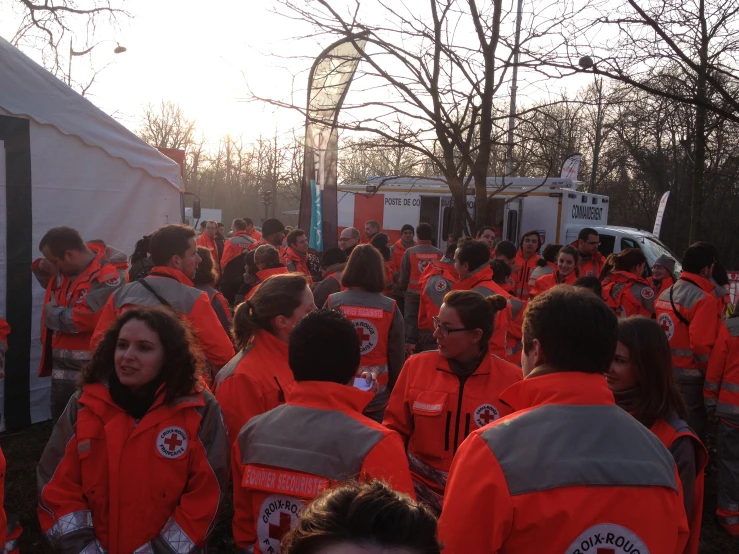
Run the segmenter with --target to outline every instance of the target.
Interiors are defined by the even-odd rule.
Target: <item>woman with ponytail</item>
[[[288,363],[288,341],[293,328],[302,317],[315,309],[314,300],[306,279],[302,274],[293,273],[273,276],[263,282],[253,296],[237,308],[234,316],[232,335],[239,352],[231,361],[218,372],[215,385],[216,398],[220,403],[228,431],[231,444],[235,441],[241,428],[253,417],[285,403],[285,391],[292,385],[294,378]]]
[[[455,453],[466,437],[472,432],[511,412],[510,408],[499,401],[500,392],[523,378],[521,369],[491,354],[489,350],[489,343],[497,316],[508,307],[506,299],[500,295],[483,296],[475,291],[454,291],[446,294],[438,316],[433,318],[434,334],[439,349],[412,356],[406,362],[390,398],[383,423],[400,434],[404,440],[417,498],[427,502],[436,512],[440,512],[448,473]]]

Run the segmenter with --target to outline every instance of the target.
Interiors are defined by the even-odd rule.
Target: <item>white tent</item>
[[[39,256],[38,243],[48,229],[62,224],[77,228],[86,240],[99,239],[130,254],[137,240],[163,224],[182,222],[182,183],[179,165],[157,151],[0,37],[0,316],[8,320],[12,327],[5,383],[0,382],[0,398],[3,418],[0,427],[17,427],[49,418],[49,379],[37,377],[41,348],[39,325],[44,292],[30,273],[30,262]]]

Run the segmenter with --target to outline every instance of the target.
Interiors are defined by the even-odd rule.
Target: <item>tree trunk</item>
[[[689,242],[692,243],[703,238],[702,214],[704,201],[703,194],[706,152],[706,126],[707,112],[705,105],[707,98],[707,88],[706,77],[708,69],[708,34],[705,15],[705,7],[704,0],[701,0],[699,6],[699,15],[701,27],[701,40],[699,53],[700,59],[696,93],[697,105],[695,111],[695,143],[691,195],[691,216]]]

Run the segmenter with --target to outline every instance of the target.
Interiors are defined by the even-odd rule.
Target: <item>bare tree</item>
[[[195,127],[195,121],[187,118],[182,109],[176,104],[171,101],[162,101],[159,107],[150,104],[145,108],[138,134],[144,140],[153,146],[160,148],[172,148],[185,149],[192,144]]]

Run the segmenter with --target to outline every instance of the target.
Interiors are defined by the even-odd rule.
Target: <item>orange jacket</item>
[[[257,228],[252,228],[251,232],[248,233],[248,236],[258,242],[262,239],[262,233],[257,230],[255,229]]]
[[[563,278],[560,274],[559,270],[555,269],[552,273],[541,276],[535,282],[533,287],[529,291],[529,298],[533,298],[538,295],[543,293],[557,285],[562,284],[573,285],[578,277],[574,271]]]
[[[288,274],[289,272],[287,268],[283,266],[267,269],[265,269],[257,272],[256,275],[260,282],[249,290],[245,297],[245,300],[249,300],[256,292],[261,284],[270,277],[274,275]]]
[[[44,305],[53,299],[58,307],[42,315],[40,331],[42,354],[39,370],[39,376],[50,376],[55,371],[59,379],[74,380],[75,375],[87,361],[91,359],[90,340],[107,301],[115,291],[126,284],[128,264],[125,254],[112,247],[108,247],[101,241],[92,241],[86,245],[95,255],[94,259],[79,275],[72,277],[61,275],[53,277],[41,271],[39,267],[41,258],[33,262],[32,271],[41,285],[46,289]],[[51,360],[47,356],[47,349],[52,353]]]
[[[529,280],[529,290],[534,287],[536,280],[545,275],[548,275],[554,272],[558,267],[556,263],[546,262],[546,265],[542,266],[538,264],[536,268],[531,272]]]
[[[452,292],[454,284],[458,281],[458,276],[452,261],[444,257],[440,260],[434,261],[428,265],[421,277],[419,284],[421,288],[421,292],[418,316],[418,330],[434,331],[432,318],[438,316],[440,308],[447,293]]]
[[[150,275],[144,279],[172,308],[176,312],[193,326],[199,345],[212,369],[222,368],[234,355],[233,344],[221,324],[206,293],[194,288],[191,280],[179,270],[163,266],[155,266]],[[162,306],[161,302],[139,282],[133,282],[122,288],[112,295],[101,312],[99,320],[91,339],[90,343],[93,350],[106,331],[123,311],[137,305]]]
[[[508,320],[506,338],[506,350],[504,359],[510,363],[521,366],[521,352],[523,348],[522,339],[522,326],[524,311],[526,303],[505,290],[505,296],[508,301],[507,312],[508,310]]]
[[[440,260],[443,256],[443,252],[432,245],[430,240],[420,240],[417,245],[407,249],[403,255],[400,268],[399,285],[401,290],[406,290],[420,294],[420,279],[421,275],[427,266],[434,261]]]
[[[221,269],[225,270],[227,264],[248,250],[250,245],[256,242],[256,240],[248,235],[245,231],[236,231],[233,236],[225,241],[223,253],[220,262]]]
[[[313,284],[312,278],[307,263],[307,256],[302,257],[289,245],[284,251],[282,255],[282,259],[288,272],[295,273],[295,272],[304,274],[308,281],[309,286]]]
[[[162,404],[163,394],[159,396],[147,413],[137,422],[114,402],[106,386],[98,383],[86,386],[75,394],[57,424],[40,460],[37,471],[40,494],[38,513],[41,528],[51,542],[55,552],[69,553],[105,551],[109,554],[129,554],[141,547],[141,552],[191,552],[204,546],[215,523],[227,486],[229,445],[218,405],[211,393],[194,391],[170,404]]]
[[[239,353],[224,367],[217,374],[214,389],[222,410],[229,433],[229,440],[233,444],[241,428],[253,417],[268,411],[284,403],[286,393],[294,382],[293,374],[288,364],[288,344],[265,330],[259,330],[252,338],[247,347]]]
[[[637,315],[645,316],[650,318],[654,316],[655,292],[647,280],[642,277],[626,271],[614,271],[611,275],[608,283],[603,288],[603,296],[606,302],[616,313],[619,318],[626,318]]]
[[[18,540],[22,532],[22,528],[17,521],[13,521],[9,522],[4,507],[4,487],[6,468],[6,460],[0,448],[0,547],[4,546],[4,550],[1,551],[7,554],[18,554]],[[0,353],[0,358],[3,356]]]
[[[352,287],[345,291],[330,295],[325,306],[330,309],[338,309],[354,324],[360,340],[360,365],[357,369],[356,377],[360,377],[365,371],[376,374],[379,387],[374,398],[365,409],[365,414],[384,410],[388,402],[391,391],[402,369],[405,359],[405,338],[403,317],[394,300],[379,293],[368,292]]]
[[[655,280],[653,276],[647,280],[649,284],[655,292],[655,298],[660,298],[661,294],[670,288],[674,284],[674,280],[670,275],[658,283]]]
[[[597,250],[594,255],[588,257],[587,260],[580,252],[578,259],[579,274],[581,277],[590,276],[594,276],[599,278],[606,261],[606,258]],[[579,241],[576,241],[571,245],[577,248]]]
[[[220,265],[220,259],[218,251],[217,244],[215,240],[207,236],[206,232],[203,232],[196,241],[197,246],[206,248],[210,251],[216,270],[219,271]]]
[[[711,282],[697,275],[684,271],[676,283],[661,295],[655,305],[655,313],[658,322],[665,332],[670,344],[674,371],[677,378],[684,381],[703,381],[710,354],[719,334],[720,324],[720,317],[716,300],[712,293],[714,286]]]
[[[407,246],[399,239],[390,247],[391,257],[390,263],[393,271],[393,278],[394,282],[398,280],[403,257],[406,249],[416,245],[415,241],[409,246]]]
[[[501,401],[509,405],[514,413],[472,433],[458,451],[450,472],[439,529],[439,539],[449,554],[473,553],[526,554],[541,552],[621,554],[626,553],[681,554],[688,539],[688,528],[680,485],[672,455],[653,434],[614,403],[614,399],[602,375],[566,372],[531,376],[513,385],[501,395]]]
[[[234,479],[234,501],[233,534],[238,551],[260,553],[279,552],[279,544],[284,534],[295,526],[306,504],[326,489],[349,479],[368,481],[376,479],[388,482],[393,489],[415,497],[402,442],[396,433],[363,416],[361,412],[373,395],[335,382],[296,382],[288,393],[286,404],[250,421],[241,431],[232,449],[232,468]]]
[[[453,285],[453,290],[470,290],[478,292],[485,297],[493,295],[501,295],[508,299],[510,295],[502,287],[493,281],[493,271],[490,265],[486,263],[472,272],[463,280],[459,281]],[[506,357],[507,333],[512,314],[509,303],[509,309],[498,312],[495,317],[494,328],[489,344],[490,352],[495,355],[504,358]]]
[[[704,385],[704,399],[706,407],[710,414],[715,413],[718,417],[728,419],[733,425],[739,425],[739,317],[733,317],[720,325],[718,338],[710,355]]]
[[[684,552],[688,554],[698,554],[700,538],[704,495],[704,474],[708,459],[708,453],[705,447],[691,428],[674,413],[670,418],[657,420],[650,429],[659,439],[666,448],[672,452],[677,444],[678,439],[689,440],[692,448],[683,454],[690,458],[683,460],[676,457],[675,459],[684,494],[689,494],[691,498],[688,520],[690,531],[690,537]],[[687,477],[692,486],[692,491],[686,491],[685,484],[682,480],[684,470],[693,473]]]
[[[230,336],[231,331],[232,317],[231,309],[225,297],[216,289],[209,285],[203,284],[193,287],[204,292],[208,295],[212,307],[226,333]]]
[[[524,301],[528,300],[530,288],[529,281],[531,274],[537,267],[537,263],[541,256],[535,253],[528,261],[523,257],[521,249],[519,247],[512,268],[512,277],[515,284],[514,291],[514,295]]]
[[[522,379],[521,369],[490,354],[485,354],[479,366],[467,377],[461,377],[453,372],[447,359],[441,357],[438,351],[428,351],[410,357],[405,364],[391,396],[383,424],[399,433],[406,445],[411,472],[419,499],[440,507],[453,457],[468,434],[502,416],[510,413],[510,409],[499,401],[499,394],[512,384]]]

